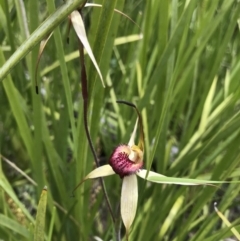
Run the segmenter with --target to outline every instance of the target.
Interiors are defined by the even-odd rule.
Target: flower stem
[[[87,112],[88,114],[88,94],[87,81],[87,77],[85,65],[84,56],[84,49],[83,45],[79,39],[78,38],[79,42],[80,64],[81,66],[81,83],[82,87],[83,107],[84,126],[86,134],[88,140],[91,151],[94,157],[95,162],[97,167],[99,167],[99,165],[97,155],[93,145],[92,141],[88,127]],[[113,223],[115,223],[115,220],[111,205],[108,197],[105,185],[103,178],[99,177],[100,181],[104,195],[109,211],[110,212]]]

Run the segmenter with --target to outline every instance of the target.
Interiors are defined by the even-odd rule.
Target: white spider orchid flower
[[[223,183],[216,181],[196,180],[198,179],[175,178],[167,177],[155,172],[142,169],[143,165],[144,145],[144,137],[141,116],[135,105],[128,103],[124,101],[117,101],[117,102],[126,104],[131,106],[135,108],[138,114],[138,118],[135,125],[134,130],[127,145],[120,145],[116,147],[111,155],[109,160],[109,164],[101,166],[97,168],[88,174],[80,184],[86,180],[101,177],[117,174],[122,178],[121,201],[120,203],[121,215],[124,225],[126,229],[126,235],[128,239],[130,229],[135,217],[137,208],[138,197],[138,193],[137,176],[138,176],[148,181],[165,184],[192,185],[203,185],[211,183]],[[134,141],[138,124],[139,119],[140,131],[140,140],[138,145],[135,145]]]

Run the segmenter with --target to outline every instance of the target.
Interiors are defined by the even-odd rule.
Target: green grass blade
[[[42,191],[42,193],[39,202],[37,210],[36,221],[34,233],[34,241],[44,241],[45,235],[45,221],[46,217],[45,216],[46,212],[47,198],[47,187],[45,186]]]

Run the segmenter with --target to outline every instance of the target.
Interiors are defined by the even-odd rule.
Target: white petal
[[[87,37],[83,21],[81,16],[79,12],[77,11],[73,11],[70,15],[71,21],[76,33],[86,50],[94,65],[99,75],[103,85],[104,88],[105,86],[103,80],[103,78],[100,70],[93,54],[89,43]]]
[[[124,225],[126,229],[126,235],[128,236],[130,228],[132,224],[135,217],[136,213],[138,198],[138,194],[137,179],[136,175],[132,174],[134,175],[126,176],[123,179],[123,181],[121,195],[121,214]]]
[[[128,144],[130,147],[134,145],[136,143],[134,142],[136,135],[136,133],[138,125],[138,118],[137,118],[134,128],[134,129],[131,136],[129,141]]]
[[[99,167],[95,169],[87,175],[84,179],[84,180],[89,179],[101,177],[107,176],[115,174],[115,173],[110,165],[106,164],[108,165],[104,165]]]

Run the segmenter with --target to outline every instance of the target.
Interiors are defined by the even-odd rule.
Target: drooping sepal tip
[[[85,29],[84,23],[81,14],[78,12],[80,11],[74,10],[69,16],[70,19],[73,27],[79,39],[83,45],[90,58],[96,69],[101,80],[103,86],[105,89],[105,86],[103,78],[99,67],[93,54],[92,50],[88,41],[87,35]]]

